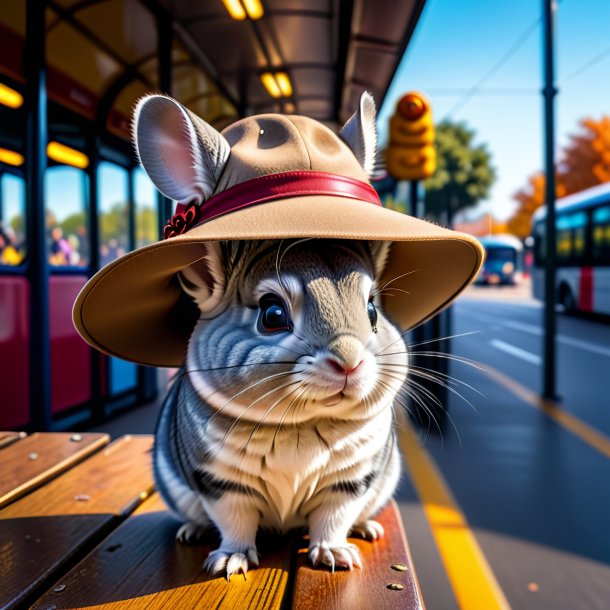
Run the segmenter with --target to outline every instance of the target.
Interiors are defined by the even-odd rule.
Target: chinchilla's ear
[[[220,242],[207,242],[202,245],[206,254],[198,261],[178,273],[178,279],[184,291],[191,296],[199,308],[203,318],[210,318],[216,315],[225,293],[226,283],[225,266]]]
[[[142,166],[158,190],[171,199],[185,203],[192,203],[200,204],[212,195],[230,152],[230,146],[226,140],[219,132],[171,98],[160,95],[149,95],[139,100],[135,109],[133,125],[133,136],[138,156]]]
[[[370,93],[364,92],[361,96],[358,110],[352,115],[341,129],[339,133],[340,137],[346,142],[370,178],[374,174],[376,156],[377,142],[376,119],[376,112],[374,99]]]

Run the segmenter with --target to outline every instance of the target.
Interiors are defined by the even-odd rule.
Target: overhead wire
[[[539,18],[528,26],[509,48],[491,68],[470,88],[460,98],[449,111],[445,117],[450,118],[461,109],[476,95],[481,91],[482,85],[490,79],[522,46],[536,30],[540,23],[541,19]]]

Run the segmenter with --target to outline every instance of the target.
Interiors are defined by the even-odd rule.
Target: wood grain
[[[120,522],[120,517],[131,513],[144,497],[151,493],[153,486],[150,455],[152,436],[138,437],[123,437],[45,485],[0,510],[0,608],[11,608],[23,605],[39,588],[43,588],[69,562],[74,560]]]
[[[298,551],[297,568],[293,594],[293,610],[395,610],[399,609],[418,610],[424,607],[404,533],[396,505],[392,501],[376,518],[385,528],[385,536],[381,541],[371,542],[350,538],[349,541],[355,543],[361,551],[363,570],[329,572],[325,570],[312,568],[307,559],[307,540],[303,539]],[[396,564],[402,564],[407,567],[407,571],[394,571],[391,566]],[[387,587],[392,584],[402,586],[402,590],[392,590]]]
[[[109,435],[98,433],[84,433],[80,434],[62,433],[35,433],[3,448],[0,454],[0,467],[2,474],[0,481],[0,508],[13,501],[58,475],[109,443]],[[4,440],[0,432],[0,443]]]
[[[35,605],[36,609],[84,608],[89,607],[117,610],[142,608],[177,609],[204,608],[227,609],[279,609],[287,586],[292,546],[292,539],[263,539],[259,546],[262,556],[261,567],[249,571],[246,579],[241,575],[233,576],[230,583],[223,578],[209,576],[201,570],[203,560],[211,549],[217,547],[217,541],[212,534],[204,545],[186,546],[175,541],[175,532],[180,524],[168,512],[156,493],[69,573],[57,581]]]

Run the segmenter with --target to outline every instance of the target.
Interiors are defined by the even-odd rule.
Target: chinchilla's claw
[[[372,520],[367,520],[365,521],[354,525],[349,532],[349,536],[355,536],[370,541],[375,541],[384,537],[384,530],[382,525],[376,521]]]
[[[334,572],[336,567],[351,570],[355,567],[362,569],[362,564],[358,548],[352,544],[347,544],[340,546],[330,546],[322,544],[310,546],[309,553],[309,558],[313,566],[316,567],[320,564],[327,566]]]
[[[212,574],[220,574],[224,572],[228,581],[230,581],[230,577],[235,574],[243,574],[245,580],[250,563],[257,567],[259,564],[258,553],[254,547],[250,547],[243,552],[234,552],[225,550],[221,548],[211,552],[203,563],[203,569]]]
[[[189,522],[182,525],[178,530],[176,534],[176,540],[184,544],[195,544],[203,539],[207,528],[198,524]]]

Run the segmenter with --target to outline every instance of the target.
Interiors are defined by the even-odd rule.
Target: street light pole
[[[555,304],[556,298],[556,220],[555,207],[556,187],[555,183],[554,134],[554,99],[557,92],[554,82],[554,36],[556,0],[543,0],[544,26],[544,83],[545,151],[546,191],[545,196],[547,209],[546,218],[545,287],[545,321],[544,344],[543,397],[549,399],[556,399],[556,355],[555,346],[556,324]]]

